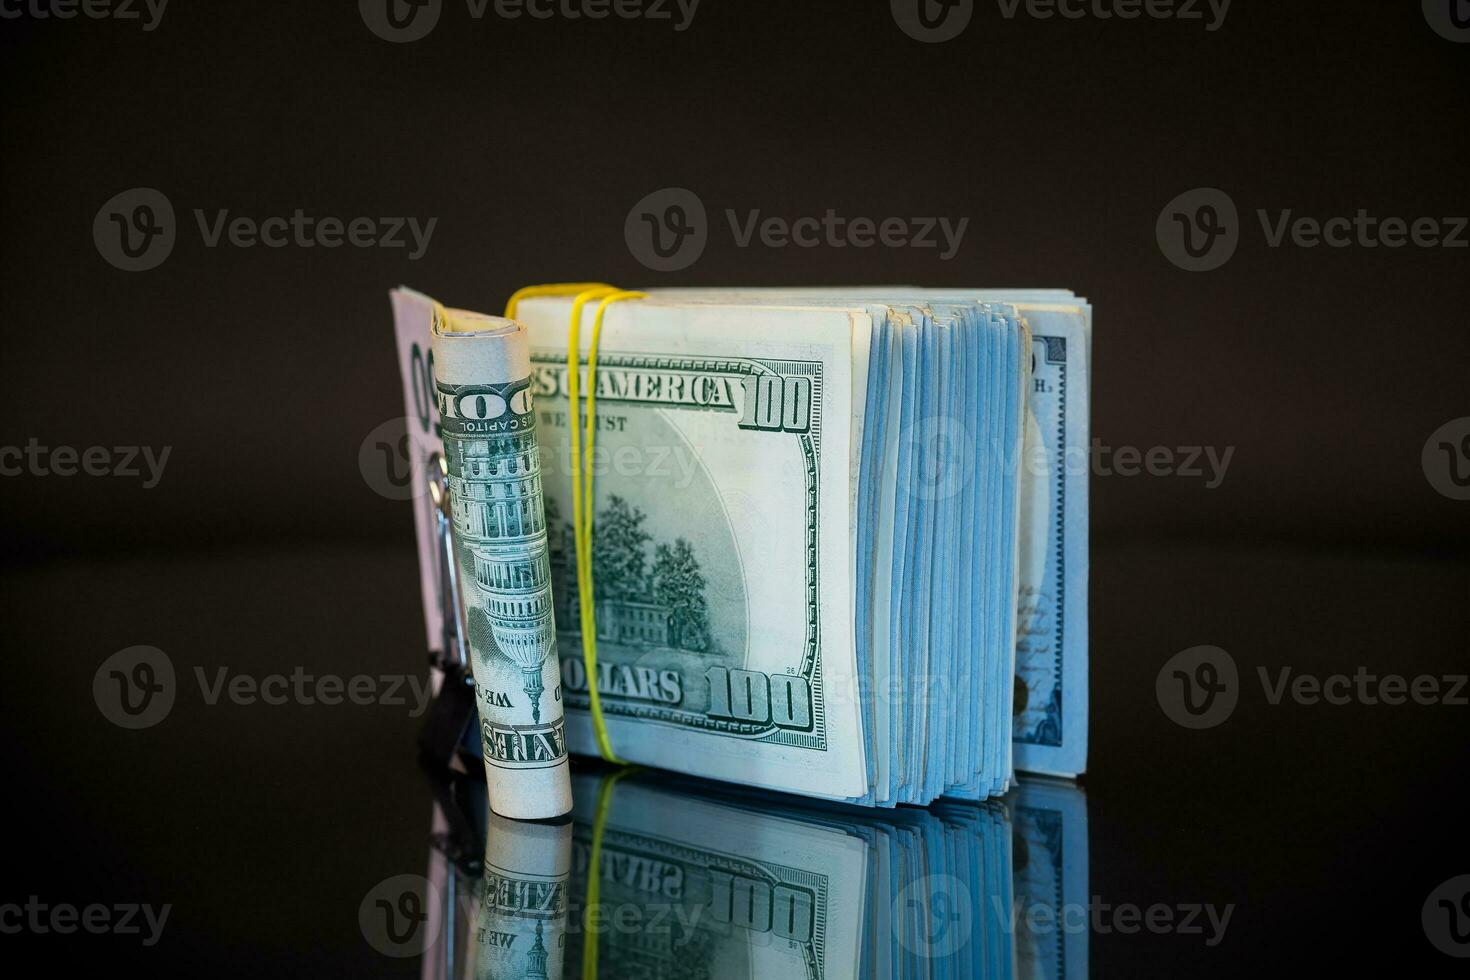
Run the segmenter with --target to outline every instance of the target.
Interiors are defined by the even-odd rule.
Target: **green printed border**
[[[1047,706],[1044,718],[1030,731],[1012,737],[1015,742],[1060,748],[1063,743],[1064,634],[1066,617],[1065,569],[1066,467],[1066,423],[1068,392],[1067,337],[1050,335],[1034,335],[1033,340],[1044,341],[1046,349],[1046,363],[1058,365],[1058,414],[1056,474],[1057,509],[1056,514],[1055,611],[1054,667],[1055,681],[1051,701]]]

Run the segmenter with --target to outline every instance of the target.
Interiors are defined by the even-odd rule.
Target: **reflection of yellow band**
[[[600,855],[602,840],[614,788],[620,780],[638,771],[640,767],[628,767],[604,778],[600,785],[592,827],[591,847],[587,872],[587,883],[583,927],[583,980],[596,980],[598,973],[598,956],[601,929],[593,929],[592,918],[600,909]]]
[[[505,316],[513,319],[522,299],[538,296],[574,296],[568,330],[568,390],[574,543],[577,574],[579,625],[590,701],[590,715],[599,752],[608,762],[622,762],[612,750],[598,691],[595,607],[591,544],[593,524],[593,472],[592,457],[595,444],[595,425],[597,352],[606,311],[613,304],[623,300],[643,298],[646,294],[593,283],[571,283],[531,286],[517,291],[507,304]],[[580,409],[580,328],[584,306],[595,300],[600,301],[595,314],[587,366],[587,411],[584,446]]]

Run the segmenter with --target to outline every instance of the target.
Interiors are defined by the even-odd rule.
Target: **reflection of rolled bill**
[[[491,809],[516,819],[539,819],[566,813],[572,808],[563,721],[562,691],[551,596],[550,573],[526,329],[507,319],[436,308],[432,341],[436,385],[454,521],[455,553],[466,617]]]
[[[489,815],[484,878],[475,937],[472,976],[479,980],[515,980],[562,977],[568,905],[567,894],[572,848],[572,824],[518,823]]]

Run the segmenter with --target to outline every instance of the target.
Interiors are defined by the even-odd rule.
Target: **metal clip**
[[[422,757],[434,768],[450,767],[462,752],[470,731],[475,727],[476,709],[474,683],[467,648],[466,614],[459,588],[458,564],[454,555],[452,517],[447,466],[442,455],[436,453],[429,460],[428,489],[433,506],[440,577],[443,621],[443,652],[431,655],[431,662],[443,671],[442,681],[425,717],[419,738]]]
[[[466,642],[467,624],[458,578],[458,564],[454,556],[452,518],[447,462],[441,453],[433,453],[428,462],[428,490],[434,507],[435,535],[440,566],[440,574],[443,632],[443,648],[438,666],[457,665],[465,677],[469,677],[469,661]]]

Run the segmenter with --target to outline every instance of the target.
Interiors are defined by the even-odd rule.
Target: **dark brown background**
[[[589,278],[629,284],[786,284],[1057,285],[1088,295],[1097,305],[1094,431],[1106,446],[1236,446],[1225,485],[1207,492],[1199,480],[1108,477],[1095,481],[1093,515],[1099,540],[1182,534],[1464,550],[1470,520],[1426,483],[1418,460],[1426,438],[1442,423],[1466,414],[1470,250],[1268,249],[1253,211],[1416,217],[1469,214],[1470,51],[1429,31],[1417,3],[1234,3],[1222,30],[1172,21],[1005,21],[985,2],[961,39],[933,46],[909,41],[884,3],[817,5],[704,0],[689,31],[647,21],[476,21],[451,0],[436,30],[420,42],[392,46],[368,32],[351,3],[176,4],[153,33],[111,21],[4,21],[3,345],[0,349],[0,443],[173,445],[164,483],[149,492],[129,480],[7,479],[2,532],[26,554],[310,539],[409,541],[408,511],[374,495],[357,472],[357,446],[377,423],[402,413],[386,290],[404,282],[459,305],[495,311],[519,284]],[[402,250],[204,248],[190,212],[288,216],[298,206],[314,216],[405,215],[440,218],[426,257],[410,263]],[[941,263],[934,250],[734,248],[723,208],[779,215],[964,216],[972,220],[959,256]],[[1221,271],[1189,275],[1162,258],[1152,228],[1165,202],[1197,185],[1225,188],[1247,220],[1241,250]],[[682,274],[651,274],[628,254],[621,228],[636,200],[667,185],[695,189],[718,224],[702,259]],[[110,196],[136,185],[162,189],[179,213],[179,242],[163,267],[134,275],[107,266],[91,244],[92,216]]]
[[[876,283],[1067,286],[1096,303],[1094,431],[1106,446],[1235,446],[1226,481],[1114,476],[1093,479],[1091,890],[1106,902],[1238,904],[1226,943],[1208,950],[1184,936],[1093,936],[1095,974],[1229,976],[1348,969],[1455,975],[1419,929],[1419,905],[1441,880],[1470,871],[1463,806],[1467,708],[1267,706],[1257,688],[1220,729],[1189,733],[1169,723],[1154,700],[1155,673],[1177,651],[1205,642],[1230,649],[1243,671],[1464,673],[1470,624],[1470,507],[1435,494],[1420,467],[1420,449],[1437,426],[1468,414],[1470,251],[1266,248],[1253,211],[1443,217],[1470,213],[1470,50],[1431,33],[1416,2],[1237,2],[1216,34],[1196,23],[1003,20],[984,2],[962,39],[931,47],[908,40],[881,1],[838,4],[705,0],[687,33],[664,23],[470,20],[454,1],[429,39],[396,47],[369,34],[352,2],[172,3],[155,33],[111,22],[1,20],[0,444],[173,446],[160,486],[118,479],[0,478],[3,765],[11,798],[0,898],[176,904],[158,948],[99,938],[28,937],[48,962],[142,966],[159,974],[416,976],[417,964],[378,957],[357,932],[356,904],[384,876],[423,870],[430,796],[414,763],[414,721],[395,708],[209,707],[184,694],[170,719],[148,732],[120,732],[94,709],[91,675],[111,652],[142,642],[167,650],[188,685],[193,671],[380,673],[422,668],[410,508],[374,494],[358,470],[358,446],[376,425],[403,412],[386,290],[404,282],[458,305],[495,311],[517,285],[559,280],[728,285]],[[724,207],[778,215],[969,216],[964,249],[946,264],[932,250],[736,249],[722,227]],[[251,215],[414,215],[439,219],[427,256],[410,263],[402,250],[204,249],[191,209]],[[1227,189],[1248,221],[1240,252],[1220,271],[1192,276],[1167,263],[1154,241],[1154,219],[1173,196],[1200,185]],[[626,250],[622,221],[636,200],[666,185],[697,191],[718,225],[700,262],[678,275],[649,274]],[[92,218],[105,200],[134,185],[160,188],[179,212],[180,240],[163,267],[131,275],[105,264],[91,242]]]

